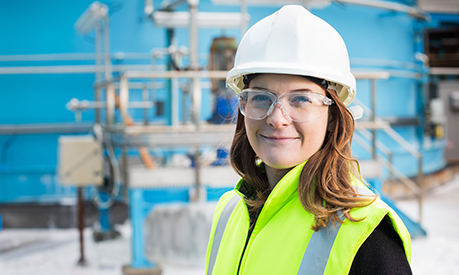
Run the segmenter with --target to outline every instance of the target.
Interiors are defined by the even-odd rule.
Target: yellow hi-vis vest
[[[406,256],[409,262],[411,258],[410,236],[404,224],[395,212],[380,199],[367,206],[350,210],[354,218],[366,217],[362,222],[353,222],[346,220],[341,224],[334,225],[330,222],[328,227],[315,232],[310,228],[314,223],[314,216],[303,209],[297,193],[298,178],[305,163],[301,163],[285,175],[275,187],[262,208],[249,239],[247,239],[250,225],[248,209],[239,190],[242,180],[236,185],[235,190],[225,193],[218,202],[214,216],[206,258],[207,262],[206,269],[206,275],[234,275],[238,274],[249,275],[287,275],[300,274],[317,275],[327,274],[336,275],[349,273],[353,260],[361,246],[386,215],[390,218],[393,227],[402,240]],[[358,188],[358,193],[362,194],[362,190],[371,192],[356,178],[352,184]]]

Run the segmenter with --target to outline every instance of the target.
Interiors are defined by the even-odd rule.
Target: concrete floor
[[[78,232],[74,229],[21,230],[17,229],[5,229],[0,232],[0,275],[25,275],[32,274],[37,275],[44,274],[49,275],[60,274],[91,274],[96,275],[121,274],[122,266],[130,263],[130,225],[126,224],[116,228],[122,233],[122,237],[116,240],[96,243],[92,241],[90,228],[85,230],[85,255],[88,265],[82,268],[76,265],[79,258]],[[413,274],[423,275],[440,274],[459,274],[459,218],[458,214],[459,206],[459,174],[456,174],[453,180],[435,189],[425,196],[424,204],[423,225],[428,233],[427,237],[412,240],[412,264]],[[161,263],[163,270],[163,275],[191,275],[204,274],[204,268],[203,263],[199,263],[195,266],[182,266],[170,263]],[[398,206],[413,218],[417,217],[417,204],[415,200],[398,201]]]

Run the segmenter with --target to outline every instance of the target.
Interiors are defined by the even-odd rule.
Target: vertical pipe
[[[198,71],[199,67],[198,60],[198,32],[197,11],[197,7],[198,1],[192,0],[194,1],[189,1],[190,15],[190,66],[193,71]],[[192,90],[193,112],[193,119],[195,124],[198,129],[199,125],[201,102],[201,95],[200,78],[196,76],[191,78],[192,84]]]
[[[373,125],[375,125],[376,111],[376,81],[375,79],[371,79],[371,100],[372,100],[371,104],[372,114],[371,119],[373,123]],[[371,131],[372,133],[372,156],[373,160],[376,160],[376,130],[374,127]]]
[[[145,250],[144,227],[144,219],[145,207],[146,203],[143,196],[143,190],[136,188],[131,188],[129,192],[129,202],[130,216],[132,228],[132,235],[131,240],[132,250],[132,260],[131,267],[139,269],[142,268],[154,268],[156,265],[145,258]],[[156,274],[155,272],[150,274]]]
[[[107,14],[104,19],[104,42],[105,62],[105,77],[106,81],[111,81],[112,75],[111,61],[110,52],[109,30],[109,18]]]
[[[164,114],[166,117],[167,121],[167,125],[173,125],[173,111],[174,113],[173,107],[172,94],[175,87],[173,87],[173,80],[170,78],[166,80],[168,84],[168,93],[166,94],[166,98],[164,103]],[[166,42],[170,50],[172,48],[171,46],[175,44],[174,33],[175,35],[174,29],[167,29],[166,32]],[[170,71],[175,69],[172,65],[173,59],[172,61],[173,55],[172,51],[171,53],[170,51],[169,57],[169,61],[167,65],[167,69]]]
[[[241,0],[240,4],[241,6],[241,40],[244,35],[247,29],[247,23],[248,23],[246,19],[248,17],[247,0]]]
[[[178,80],[176,77],[172,77],[170,81],[171,83],[171,125],[175,126],[179,124],[179,101],[178,90],[179,92],[178,84]]]
[[[105,60],[104,62],[105,76],[105,80],[107,83],[112,81],[112,75],[111,64],[110,53],[109,30],[109,19],[107,14],[104,19],[103,29],[104,39],[104,56]],[[109,83],[107,87],[107,94],[106,98],[107,106],[107,125],[111,127],[114,123],[115,104],[116,106],[115,97],[116,92],[113,83]]]
[[[387,181],[389,184],[388,189],[388,193],[390,197],[392,197],[394,196],[393,191],[394,180],[393,173],[393,156],[392,152],[388,152],[387,156],[388,156],[389,167],[388,171],[389,173],[388,177],[388,181]]]
[[[142,100],[144,103],[149,102],[149,94],[147,85],[145,83],[145,85],[142,90]],[[149,123],[148,114],[148,110],[149,109],[145,108],[143,110],[144,121],[144,125],[148,125]]]
[[[78,229],[79,233],[80,253],[80,258],[78,261],[77,265],[81,266],[85,266],[87,263],[85,259],[84,252],[84,236],[83,236],[85,224],[84,205],[84,204],[82,196],[82,187],[78,185],[78,202],[77,206],[78,212]]]
[[[122,173],[123,187],[122,194],[123,198],[127,199],[128,198],[128,194],[127,191],[130,183],[129,180],[129,169],[128,171],[129,165],[129,160],[127,154],[127,146],[123,145],[122,148],[122,169],[123,175]]]
[[[120,100],[119,105],[120,111],[122,115],[124,124],[127,125],[128,117],[128,109],[129,95],[129,91],[128,80],[126,76],[122,76],[120,80],[120,97],[119,95]]]
[[[201,166],[200,159],[200,152],[199,147],[196,147],[196,151],[194,159],[195,161],[195,190],[194,197],[190,198],[190,200],[196,202],[201,200],[201,185],[200,172]]]
[[[197,18],[198,6],[199,0],[188,0],[190,11],[190,63],[192,71],[197,72],[199,68],[198,59],[198,25]],[[201,95],[200,79],[197,75],[191,78],[192,83],[192,87],[193,119],[197,129],[199,131],[200,123]],[[201,184],[200,173],[200,166],[199,161],[200,157],[200,151],[198,146],[195,153],[195,182],[196,194],[194,200],[197,201],[199,200]]]
[[[101,57],[101,22],[97,22],[99,23],[96,26],[96,37],[95,41],[96,55],[96,84],[95,93],[94,97],[96,102],[100,102],[100,88],[98,85],[101,83],[102,79],[102,70],[101,66],[102,62]],[[95,119],[96,123],[100,123],[100,108],[96,108],[95,113]]]
[[[106,112],[107,112],[106,116],[106,120],[107,126],[113,126],[115,117],[114,118],[115,111],[115,107],[116,103],[115,98],[115,88],[113,84],[109,83],[108,85],[107,83],[106,94]]]
[[[424,178],[423,174],[422,165],[423,159],[421,154],[418,158],[418,184],[420,188],[420,193],[418,198],[418,202],[419,210],[418,208],[419,214],[419,224],[423,223],[422,222],[423,204],[424,184]]]

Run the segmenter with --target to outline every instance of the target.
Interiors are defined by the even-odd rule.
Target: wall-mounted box
[[[59,175],[60,183],[64,185],[86,186],[89,185],[101,185],[103,182],[103,164],[102,147],[100,143],[95,140],[93,136],[61,136],[59,139]]]
[[[453,112],[459,112],[459,91],[451,91],[449,95],[449,102],[450,110]]]

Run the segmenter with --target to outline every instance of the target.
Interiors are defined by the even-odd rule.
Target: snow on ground
[[[115,228],[123,235],[119,239],[97,243],[92,240],[92,229],[85,229],[85,257],[88,265],[83,267],[77,265],[80,254],[79,250],[78,231],[74,229],[13,229],[5,229],[0,232],[0,274],[5,275],[58,275],[109,275],[122,274],[122,266],[131,263],[130,239],[131,229],[128,223]],[[424,197],[424,205],[423,224],[428,233],[427,237],[412,240],[412,265],[413,273],[417,275],[446,274],[459,274],[459,221],[457,212],[459,208],[459,173],[452,181],[436,189]],[[193,275],[204,274],[204,266],[196,267],[182,266],[170,263],[161,263],[163,270],[163,275]],[[412,217],[417,217],[417,204],[415,200],[405,200],[398,203],[405,212]]]

